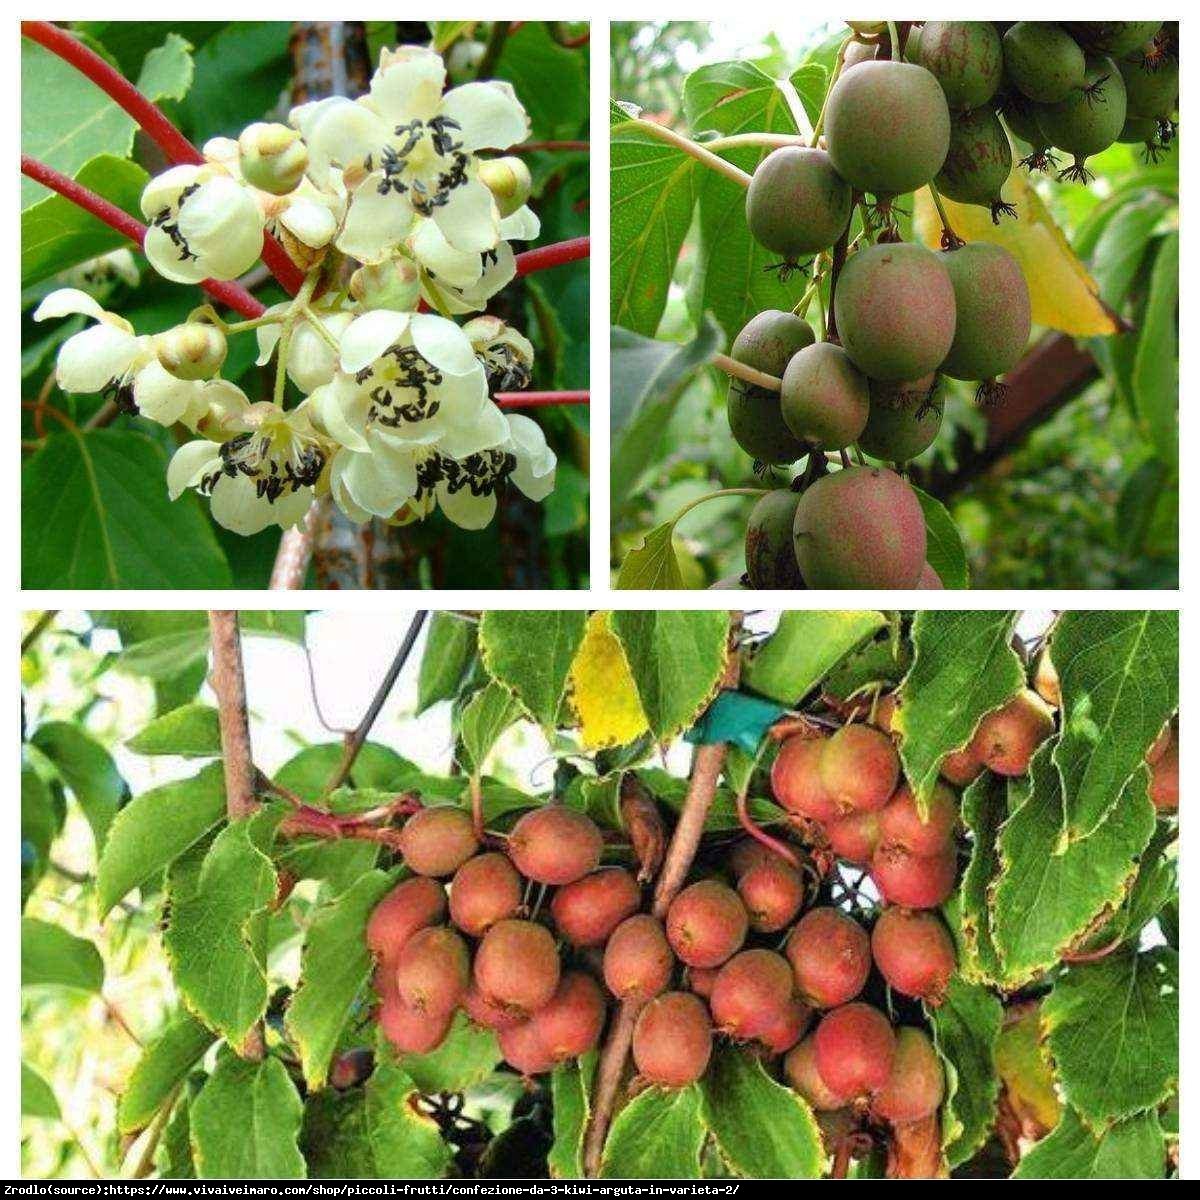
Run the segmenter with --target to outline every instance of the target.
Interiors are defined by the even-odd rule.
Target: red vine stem
[[[510,410],[514,409],[546,407],[561,405],[588,404],[590,399],[590,392],[586,390],[580,391],[564,391],[496,393],[494,399],[500,408]]]
[[[590,236],[584,236],[527,251],[517,255],[515,259],[517,277],[522,277],[540,271],[589,257],[590,251]]]
[[[97,218],[141,247],[146,233],[146,226],[101,196],[38,160],[23,154],[21,158],[21,173],[49,188]],[[199,285],[212,297],[247,318],[259,317],[265,310],[264,305],[237,283],[211,280],[205,280]]]
[[[536,151],[586,151],[590,149],[590,141],[584,140],[546,140],[544,141],[532,141],[518,144],[512,147],[510,153],[517,154]]]
[[[802,867],[799,859],[785,844],[766,833],[754,820],[748,811],[746,790],[739,790],[736,799],[736,810],[740,825],[748,835],[771,852],[778,856],[798,870]]]
[[[173,163],[198,164],[205,162],[203,155],[173,124],[157,106],[140,93],[134,85],[102,58],[67,31],[47,21],[24,21],[21,25],[22,34],[41,45],[77,69],[125,110]],[[292,294],[298,292],[303,282],[303,274],[273,237],[265,233],[262,259],[279,282]]]

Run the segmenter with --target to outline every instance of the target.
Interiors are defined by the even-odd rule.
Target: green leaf
[[[1008,789],[1006,779],[985,771],[963,791],[961,799],[962,820],[971,837],[970,859],[961,879],[957,917],[960,969],[965,978],[974,982],[998,983],[1002,975],[1002,968],[993,939],[990,894],[993,883],[1001,868],[997,842],[1000,828],[1007,816]]]
[[[643,535],[641,543],[628,551],[621,565],[615,585],[618,590],[682,590],[685,586],[674,544],[675,519],[654,528]]]
[[[825,1160],[821,1131],[811,1110],[796,1092],[770,1078],[759,1061],[744,1050],[729,1046],[716,1050],[701,1083],[703,1121],[714,1136],[722,1158],[741,1176],[753,1178],[797,1179],[821,1177]]]
[[[923,512],[927,541],[926,560],[936,573],[946,589],[965,589],[969,587],[969,570],[960,532],[944,505],[938,500],[918,488],[913,487]]]
[[[1061,776],[1067,836],[1073,840],[1090,835],[1117,802],[1130,779],[1140,768],[1147,750],[1178,705],[1179,646],[1177,613],[1169,612],[1129,611],[1064,612],[1051,635],[1051,656],[1062,686],[1062,735],[1053,757]]]
[[[430,621],[418,677],[417,715],[421,714],[434,703],[455,697],[476,649],[475,624],[448,612],[435,612]]]
[[[330,903],[318,906],[312,914],[301,958],[300,980],[287,1010],[285,1024],[290,1039],[299,1054],[307,1087],[314,1091],[324,1086],[330,1064],[342,1033],[362,996],[372,971],[372,958],[365,941],[365,929],[370,913],[396,879],[393,874],[372,869]]]
[[[215,1039],[214,1034],[186,1011],[180,1010],[171,1017],[157,1037],[146,1046],[120,1097],[117,1118],[118,1129],[124,1134],[136,1133],[148,1125]]]
[[[126,742],[127,748],[141,755],[175,755],[187,758],[219,757],[222,751],[218,710],[210,705],[197,702],[183,705],[153,720]]]
[[[162,785],[133,798],[114,819],[97,868],[97,887],[99,911],[102,918],[131,890],[144,884],[223,820],[225,813],[225,795],[222,764],[213,762],[191,778]]]
[[[464,765],[473,773],[479,774],[488,755],[500,736],[523,715],[521,706],[512,693],[500,683],[491,680],[487,685],[475,693],[463,708],[460,718],[460,735],[467,761]]]
[[[480,650],[488,672],[513,692],[531,717],[545,729],[553,729],[558,718],[570,668],[585,633],[586,613],[582,611],[546,611],[488,610],[482,617],[479,629]]]
[[[57,925],[30,917],[23,917],[21,923],[21,987],[51,986],[99,994],[104,984],[104,963],[92,942],[74,935]]]
[[[1155,1113],[1147,1113],[1093,1134],[1073,1110],[1067,1107],[1055,1129],[1026,1153],[1011,1176],[1015,1179],[1101,1179],[1164,1178],[1166,1173],[1166,1155],[1162,1131]]]
[[[799,701],[849,655],[860,648],[886,624],[883,614],[876,611],[842,611],[810,610],[784,612],[774,633],[749,654],[744,661],[743,682],[750,688],[781,703],[792,704]]]
[[[729,615],[724,611],[713,612],[666,610],[622,611],[611,613],[611,628],[620,640],[651,731],[660,742],[668,741],[693,722],[698,713],[711,701],[719,685],[726,662]]]
[[[195,1163],[191,1143],[191,1108],[193,1097],[188,1090],[176,1105],[164,1131],[156,1157],[159,1177],[166,1179],[196,1179]]]
[[[1114,954],[1095,963],[1074,965],[1058,979],[1042,1007],[1043,1025],[1061,1086],[1069,1103],[1095,1128],[1157,1106],[1177,1088],[1179,1076],[1179,1016],[1178,955],[1163,945],[1147,952]]]
[[[900,687],[900,705],[895,726],[903,735],[900,750],[905,776],[921,804],[926,803],[936,784],[942,758],[969,742],[980,719],[1015,694],[1025,681],[1022,666],[1010,643],[1017,615],[1004,611],[923,611],[917,613],[912,624],[913,664]]]
[[[422,1093],[463,1092],[481,1083],[490,1076],[502,1057],[495,1033],[471,1023],[462,1012],[456,1014],[447,1038],[434,1050],[425,1054],[403,1054],[398,1057],[398,1063]]]
[[[676,259],[692,220],[701,167],[695,158],[650,134],[619,105],[609,104],[610,150],[611,246],[610,308],[612,324],[652,338],[665,308]],[[613,347],[614,377],[618,351]]]
[[[328,1089],[310,1097],[305,1109],[302,1140],[310,1178],[417,1179],[443,1178],[450,1171],[454,1150],[442,1137],[436,1122],[418,1107],[419,1092],[411,1079],[385,1053],[363,1088],[340,1094]]]
[[[587,122],[589,111],[588,71],[585,58],[577,52],[562,46],[553,38],[546,22],[525,22],[509,33],[490,78],[510,80],[530,118],[535,139],[560,139],[578,137],[580,128]]]
[[[201,1178],[252,1179],[297,1179],[307,1177],[305,1162],[297,1145],[303,1114],[303,1104],[283,1064],[272,1056],[257,1062],[245,1061],[226,1051],[191,1106],[191,1137],[197,1174]]]
[[[102,849],[110,825],[127,790],[126,785],[108,751],[76,724],[65,722],[51,722],[38,727],[31,741],[54,765],[63,783],[71,791],[91,826],[97,850]]]
[[[29,761],[29,750],[22,748],[21,786],[22,905],[47,869],[51,845],[61,825],[61,813],[56,808],[50,789]],[[27,854],[32,860],[26,861]]]
[[[170,32],[163,43],[146,54],[136,84],[138,91],[151,100],[182,100],[187,94],[194,80],[194,64],[191,56],[192,46],[176,32]]]
[[[41,192],[42,197],[24,209],[21,215],[21,286],[28,287],[64,270],[130,244],[125,236],[62,196]],[[84,163],[75,177],[77,182],[140,220],[139,200],[150,177],[143,168],[130,160],[110,154],[100,154]]]
[[[693,1179],[701,1177],[700,1154],[706,1133],[701,1118],[701,1095],[698,1086],[694,1084],[684,1088],[669,1090],[653,1087],[642,1092],[623,1108],[612,1123],[604,1148],[600,1172],[600,1178],[655,1179]]]
[[[26,1062],[21,1063],[21,1116],[26,1117],[34,1117],[55,1120],[61,1119],[61,1110],[52,1088],[40,1074]]]
[[[266,969],[267,914],[277,891],[276,872],[267,852],[281,813],[265,809],[251,817],[228,825],[214,840],[191,887],[171,882],[169,920],[163,939],[177,987],[188,1009],[233,1045],[240,1045],[255,1023],[265,1014],[268,997]]]
[[[943,1144],[951,1169],[968,1160],[986,1141],[992,1132],[1000,1087],[995,1064],[995,1050],[1004,1018],[1004,1010],[999,1000],[987,989],[952,976],[945,1001],[930,1013],[935,1044],[943,1060],[948,1078],[942,1125]]]
[[[1176,463],[1178,455],[1178,377],[1179,233],[1176,229],[1165,236],[1155,257],[1133,365],[1132,386],[1138,417],[1159,457],[1167,463]]]
[[[1156,815],[1147,795],[1145,767],[1134,776],[1116,807],[1089,838],[1062,846],[1063,803],[1060,779],[1052,761],[1053,742],[1047,742],[1032,757],[1029,776],[1010,782],[1010,817],[1001,829],[998,845],[1002,871],[993,888],[993,935],[1003,966],[1005,986],[1019,986],[1053,964],[1103,910],[1118,905],[1137,870],[1137,861],[1152,836]]]
[[[170,502],[165,481],[166,455],[157,441],[129,429],[72,430],[52,436],[22,466],[22,580],[25,588],[219,588],[230,586],[229,568],[193,493]]]
[[[582,1179],[586,1177],[583,1161],[583,1143],[590,1112],[590,1100],[597,1059],[593,1052],[581,1059],[567,1063],[553,1070],[551,1081],[554,1140],[548,1155],[549,1172],[553,1179]]]

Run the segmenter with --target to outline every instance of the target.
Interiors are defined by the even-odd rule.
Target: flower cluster
[[[75,286],[52,292],[34,313],[37,320],[83,314],[95,323],[63,342],[56,377],[63,391],[99,393],[125,410],[198,435],[177,450],[166,473],[172,499],[190,487],[211,498],[213,517],[242,535],[300,523],[317,495],[327,495],[353,520],[415,521],[438,507],[459,526],[481,529],[494,516],[497,492],[509,479],[534,501],[553,489],[556,459],[535,421],[500,410],[491,395],[529,385],[534,350],[526,338],[494,316],[475,316],[516,274],[511,241],[536,238],[539,220],[527,205],[532,181],[522,160],[497,154],[528,137],[529,118],[508,83],[475,81],[448,90],[442,58],[424,46],[384,51],[367,95],[355,100],[335,96],[293,108],[286,124],[253,123],[237,139],[217,138],[204,145],[202,164],[174,166],[149,182],[140,201],[148,226],[143,249],[153,270],[181,284],[234,279],[259,260],[265,232],[276,238],[305,277],[298,295],[252,319],[230,325],[206,304],[173,329],[147,336]],[[274,400],[253,402],[233,383],[219,378],[230,336],[255,331],[261,364],[276,363]],[[287,380],[304,398],[288,407]]]

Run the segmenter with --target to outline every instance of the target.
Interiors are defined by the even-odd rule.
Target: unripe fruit
[[[638,909],[640,902],[640,890],[633,876],[622,867],[606,867],[593,872],[557,891],[551,903],[551,913],[558,932],[571,944],[580,947],[603,945],[618,925]]]
[[[407,311],[415,307],[420,297],[420,270],[410,259],[395,256],[380,264],[366,264],[354,270],[349,282],[350,294],[364,310],[391,309],[397,311]]]
[[[1170,724],[1158,738],[1145,757],[1150,766],[1150,778],[1148,793],[1157,811],[1164,813],[1177,812],[1179,803],[1179,763],[1178,740],[1174,726]]]
[[[983,765],[975,756],[970,744],[962,749],[947,754],[943,759],[939,768],[941,776],[950,783],[959,787],[965,787],[975,780],[983,770]]]
[[[446,927],[433,927],[416,932],[400,951],[396,966],[397,991],[401,1001],[406,1007],[428,1014],[445,1014],[457,1007],[465,995],[470,979],[470,957],[466,944],[458,934]]]
[[[486,933],[477,950],[474,961],[474,980],[483,995],[496,1004],[530,1014],[545,1005],[554,994],[560,975],[559,956],[552,936],[544,927],[529,921],[509,919],[497,923]]]
[[[468,860],[455,874],[450,885],[450,918],[457,927],[472,937],[480,937],[499,920],[516,916],[522,904],[522,882],[505,855],[493,852],[480,855]]]
[[[523,1013],[509,1009],[494,1003],[481,993],[476,985],[472,983],[463,997],[462,1006],[464,1011],[470,1019],[480,1026],[497,1031],[511,1028],[526,1021],[527,1017]]]
[[[912,243],[881,243],[861,249],[849,257],[838,280],[834,302],[837,330],[847,354],[858,368],[872,378],[887,381],[914,380],[939,368],[954,340],[956,318],[955,291],[942,256]]]
[[[669,983],[674,963],[674,957],[661,923],[650,914],[637,914],[626,919],[618,925],[605,946],[603,968],[605,982],[611,992],[621,1000],[646,1000],[664,990]]]
[[[957,854],[951,850],[932,856],[917,856],[901,847],[881,844],[872,859],[870,869],[871,877],[885,902],[915,909],[935,908],[945,901],[953,891],[957,881]]]
[[[890,739],[878,729],[862,724],[850,724],[844,726],[825,742],[819,764],[820,777],[823,786],[842,812],[877,811],[883,807],[896,789],[900,767],[898,755]]]
[[[746,218],[750,233],[761,245],[792,263],[832,246],[846,228],[850,218],[852,189],[836,172],[826,151],[813,148],[789,146],[775,149],[762,160],[755,170],[746,193]]]
[[[733,437],[743,449],[755,459],[771,466],[794,462],[808,451],[790,432],[782,420],[779,393],[731,377],[727,396],[727,414]],[[813,330],[803,319],[790,312],[767,310],[752,317],[734,340],[729,354],[734,360],[775,377],[781,377],[793,354],[814,342]]]
[[[925,562],[926,534],[923,512],[913,489],[899,476],[881,467],[852,467],[820,478],[803,493],[797,508],[794,530],[797,560],[808,588],[853,589],[913,588]]]
[[[857,34],[865,36],[875,36],[887,31],[887,21],[846,21],[847,26]]]
[[[822,823],[837,819],[839,812],[837,805],[821,783],[819,765],[824,743],[823,739],[794,736],[784,741],[772,766],[771,775],[771,787],[776,802],[789,812]]]
[[[757,501],[748,518],[745,540],[745,556],[748,578],[751,586],[760,589],[798,589],[804,586],[796,560],[792,537],[796,507],[799,501],[799,494],[786,487],[770,491]]]
[[[837,172],[856,188],[881,198],[909,192],[928,183],[942,166],[948,146],[950,121],[945,95],[935,79],[924,67],[890,61],[861,62],[854,70],[842,74],[827,97],[825,132],[829,153]],[[908,374],[923,373],[926,368]]]
[[[1108,57],[1086,59],[1084,86],[1056,104],[1038,106],[1037,119],[1044,138],[1052,145],[1072,155],[1076,162],[1060,174],[1060,178],[1085,181],[1091,176],[1084,166],[1085,159],[1111,146],[1120,134],[1125,122],[1127,105],[1125,84],[1115,63]]]
[[[947,928],[937,914],[889,906],[882,912],[871,934],[871,949],[875,964],[889,985],[897,992],[936,1005],[942,1002],[956,965],[955,947]]]
[[[987,714],[980,722],[970,744],[970,751],[977,760],[996,773],[1005,776],[1019,776],[1027,771],[1031,759],[1040,744],[1053,733],[1055,728],[1053,711],[1037,693],[1028,688],[1024,688],[1000,708]]]
[[[1003,200],[1001,191],[1013,169],[1013,156],[1008,136],[999,119],[990,107],[984,107],[957,115],[952,122],[950,143],[946,159],[935,181],[937,187],[942,194],[956,201],[990,208],[994,222],[998,222],[1000,213],[1015,216],[1015,209]]]
[[[943,255],[956,300],[957,322],[953,342],[941,366],[942,372],[956,379],[985,380],[1004,373],[1019,361],[1029,340],[1031,324],[1031,301],[1025,277],[1015,258],[1003,247],[991,243],[973,242]]]
[[[538,1036],[538,1032],[531,1020],[499,1031],[498,1042],[503,1058],[523,1076],[530,1077],[553,1069],[554,1061]]]
[[[294,191],[301,181],[308,167],[309,157],[307,148],[298,131],[283,124],[257,122],[246,127],[238,138],[239,163],[242,176],[251,186],[274,195],[284,195]]]
[[[633,1032],[632,1051],[638,1072],[649,1083],[668,1088],[684,1087],[699,1079],[707,1067],[712,1045],[712,1026],[706,1006],[697,996],[686,992],[670,992],[651,1000],[639,1015]]]
[[[798,997],[793,996],[783,1011],[755,1040],[773,1054],[783,1054],[790,1050],[804,1034],[811,1022],[812,1010]]]
[[[842,348],[826,341],[805,348],[792,357],[783,375],[780,401],[784,422],[793,435],[809,444],[832,450],[843,449],[856,441],[866,425],[869,409],[868,381],[850,360]]]
[[[532,179],[528,166],[519,158],[512,156],[479,161],[478,177],[491,192],[501,217],[510,216],[527,203],[532,190]]]
[[[824,1084],[835,1094],[855,1098],[875,1093],[886,1084],[891,1073],[896,1043],[892,1028],[883,1013],[867,1004],[855,1002],[836,1009],[824,1017],[813,1036],[815,1065]]]
[[[1046,703],[1055,708],[1060,707],[1062,702],[1060,679],[1049,652],[1049,648],[1043,648],[1036,659],[1033,682],[1034,688]]]
[[[478,851],[478,842],[473,829],[471,816],[463,810],[451,805],[441,805],[422,809],[408,818],[400,833],[400,848],[406,865],[417,874],[439,878],[451,875]]]
[[[915,797],[907,784],[902,784],[879,814],[879,824],[881,839],[884,843],[898,845],[915,854],[928,856],[944,852],[952,843],[959,816],[958,800],[950,789],[941,784],[935,784],[924,820],[919,813]]]
[[[796,1091],[818,1112],[832,1112],[849,1104],[853,1097],[840,1095],[828,1086],[817,1069],[814,1034],[807,1037],[789,1052],[784,1062],[784,1074],[791,1087]]]
[[[1084,55],[1077,42],[1057,24],[1040,21],[1020,21],[1011,26],[1003,36],[1003,54],[1006,79],[1028,99],[1042,103],[1053,103],[1063,100],[1075,89],[1083,86],[1085,64]]]
[[[918,1029],[903,1027],[897,1031],[891,1072],[886,1082],[873,1098],[871,1113],[896,1125],[908,1124],[932,1116],[940,1106],[944,1095],[944,1072],[935,1048],[926,1034]]]
[[[934,568],[927,562],[924,566],[916,586],[918,590],[944,590],[944,584]]]
[[[666,930],[668,941],[676,956],[688,966],[705,968],[719,966],[741,947],[748,931],[749,919],[745,908],[736,892],[717,880],[704,880],[684,888],[671,903],[667,913]]]
[[[1177,105],[1179,86],[1179,65],[1177,59],[1154,64],[1153,68],[1147,66],[1141,54],[1131,58],[1123,58],[1117,63],[1126,87],[1127,118],[1142,118],[1157,119],[1169,117]]]
[[[843,54],[843,72],[860,63],[874,60],[877,55],[878,46],[873,43],[851,40],[847,45]]]
[[[159,363],[171,376],[186,381],[208,380],[217,374],[225,360],[227,352],[227,336],[219,329],[205,322],[191,321],[172,328],[154,337],[154,346]]]
[[[772,861],[764,862],[747,870],[738,880],[737,890],[748,912],[751,928],[760,933],[770,933],[784,928],[795,916],[804,901],[805,885],[801,873],[775,855]]]
[[[606,1014],[604,996],[592,977],[578,970],[564,973],[552,999],[534,1014],[530,1022],[538,1042],[554,1062],[561,1062],[584,1055],[598,1043]]]
[[[945,95],[948,106],[955,111],[974,109],[986,104],[996,93],[1003,75],[1003,57],[1000,35],[989,21],[926,21],[922,28],[920,43],[920,62],[937,80]]]
[[[871,960],[869,937],[863,928],[850,917],[830,906],[811,909],[797,924],[786,942],[785,953],[793,969],[798,993],[810,1005],[817,1008],[834,1008],[851,1000],[860,993],[870,972]]]
[[[872,382],[870,389],[870,409],[866,425],[857,441],[860,449],[875,458],[893,462],[906,462],[923,452],[935,439],[943,421],[944,400],[935,395],[937,375],[929,374],[916,381],[897,383]]]
[[[1091,22],[1066,22],[1067,29],[1087,48],[1100,53],[1121,56],[1129,54],[1152,39],[1161,27],[1161,21],[1095,21]]]
[[[825,825],[825,834],[832,850],[840,858],[857,865],[869,864],[879,842],[879,815],[876,811],[846,815],[846,817]]]
[[[378,1017],[380,1029],[399,1053],[424,1054],[436,1049],[447,1036],[453,1016],[453,1011],[438,1013],[421,1011],[408,1007],[398,1000],[384,1002]]]
[[[403,945],[420,929],[440,923],[445,917],[447,907],[445,889],[433,880],[419,876],[404,880],[395,886],[373,909],[366,927],[366,942],[372,953],[385,962],[394,962]]]
[[[770,950],[754,949],[737,953],[721,968],[715,980],[709,1000],[713,1020],[720,1031],[738,1040],[746,1040],[760,1036],[785,1015],[793,994],[793,973],[787,960]]]
[[[552,885],[564,885],[578,880],[598,866],[603,847],[602,835],[590,818],[578,811],[560,804],[551,804],[524,814],[517,822],[508,837],[508,853],[521,874],[535,882]]]

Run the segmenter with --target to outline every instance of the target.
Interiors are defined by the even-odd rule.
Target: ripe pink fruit
[[[737,953],[719,970],[708,1001],[713,1020],[720,1031],[738,1040],[757,1038],[784,1017],[793,994],[793,979],[791,967],[783,957],[770,950],[754,949]]]
[[[589,975],[579,971],[565,972],[552,999],[532,1016],[530,1023],[538,1043],[554,1062],[561,1062],[584,1055],[598,1043],[606,1014],[604,997],[598,985]]]
[[[687,965],[704,968],[718,966],[739,949],[745,939],[749,925],[749,917],[737,893],[717,880],[702,880],[683,889],[669,906],[666,924],[667,938],[675,954]]]
[[[871,934],[871,946],[875,964],[890,986],[900,993],[935,1005],[941,1003],[956,965],[955,947],[948,931],[937,914],[889,906],[880,915]]]
[[[452,805],[439,805],[419,810],[407,819],[400,833],[399,844],[406,865],[416,874],[438,878],[451,875],[478,850],[470,814]]]
[[[953,891],[957,881],[957,855],[952,849],[939,855],[926,857],[914,855],[899,846],[880,846],[873,857],[870,869],[871,877],[884,900],[888,903],[916,909],[934,908],[944,902]]]
[[[793,919],[803,903],[805,892],[804,880],[800,873],[776,855],[771,855],[768,860],[752,867],[740,876],[737,887],[738,892],[749,915],[750,926],[758,932],[767,933],[781,930]]]
[[[874,1093],[885,1085],[891,1073],[896,1039],[888,1020],[879,1010],[859,1001],[833,1010],[821,1022],[816,1031],[814,1049],[817,1069],[825,1085],[838,1095],[856,1098]]]
[[[621,867],[605,867],[590,873],[577,880],[558,889],[551,903],[551,913],[558,932],[571,944],[580,947],[603,945],[618,925],[638,909],[640,902],[640,890],[632,874]]]
[[[804,1034],[812,1018],[812,1010],[799,997],[793,996],[785,1009],[757,1039],[771,1054],[784,1054],[794,1046]]]
[[[446,914],[446,896],[443,886],[431,879],[418,876],[403,880],[387,893],[372,911],[366,927],[366,939],[368,947],[381,961],[393,963],[401,948],[418,929],[440,923]]]
[[[944,1097],[944,1072],[935,1048],[926,1034],[916,1028],[902,1027],[897,1031],[891,1071],[885,1084],[874,1096],[871,1107],[873,1114],[897,1126],[925,1119],[937,1111]]]
[[[623,1000],[646,1000],[667,988],[675,961],[661,923],[650,914],[637,914],[624,920],[612,934],[605,948],[603,962],[603,972],[606,985],[614,995]]]
[[[492,926],[479,945],[474,959],[474,979],[478,988],[488,1000],[505,1008],[531,1014],[549,1002],[557,987],[560,975],[559,957],[554,939],[545,927],[527,920],[505,919]]]
[[[1032,689],[1024,688],[1001,708],[986,715],[981,721],[970,744],[970,748],[975,757],[992,771],[1005,776],[1017,776],[1026,773],[1031,758],[1040,744],[1054,732],[1054,710]]]
[[[871,859],[880,840],[879,812],[863,812],[850,814],[825,826],[825,833],[831,848],[837,856],[853,864],[866,865]]]
[[[962,749],[952,752],[944,757],[940,766],[940,773],[945,780],[958,787],[966,787],[983,771],[983,764],[975,756],[970,745]]]
[[[916,855],[929,856],[944,852],[950,846],[958,821],[959,812],[957,799],[948,787],[937,783],[929,800],[927,818],[922,820],[917,807],[915,796],[907,784],[902,784],[878,816],[881,841],[886,844],[896,844]]]
[[[552,804],[526,813],[515,824],[508,838],[508,852],[521,875],[540,883],[558,886],[574,882],[598,866],[603,848],[602,834],[590,818],[578,811],[560,804]]]
[[[836,818],[839,811],[834,799],[830,796],[821,781],[819,765],[824,739],[794,736],[784,741],[772,766],[771,777],[772,790],[777,803],[791,813],[822,823]]]
[[[817,1068],[815,1052],[815,1035],[809,1035],[788,1053],[784,1062],[784,1073],[791,1087],[795,1090],[818,1112],[827,1112],[836,1110],[848,1105],[853,1097],[840,1095],[831,1089],[825,1082]]]
[[[395,974],[398,995],[403,1005],[423,1014],[444,1015],[458,1006],[466,992],[470,976],[470,958],[466,944],[457,933],[446,927],[439,926],[420,930],[410,938],[398,955]]]
[[[493,852],[475,856],[461,866],[451,880],[449,905],[451,921],[462,931],[472,937],[480,937],[499,920],[516,916],[522,904],[522,882],[505,855]]]
[[[542,1044],[532,1020],[503,1029],[498,1034],[498,1042],[503,1058],[523,1076],[528,1077],[550,1071],[554,1065],[553,1059]]]
[[[792,966],[798,992],[805,1002],[816,1008],[833,1008],[848,1002],[860,993],[869,975],[871,962],[869,937],[863,928],[850,917],[831,907],[819,907],[811,910],[796,924],[786,943],[785,953]]]
[[[447,1036],[453,1016],[453,1011],[442,1013],[422,1012],[406,1006],[399,999],[384,1002],[381,1007],[378,1018],[381,1030],[399,1053],[424,1054],[436,1049]]]
[[[712,1045],[712,1027],[707,1008],[697,996],[688,992],[670,992],[654,998],[641,1011],[634,1028],[632,1050],[638,1072],[649,1083],[668,1088],[684,1087],[700,1078],[707,1067]]]
[[[510,1028],[523,1023],[528,1019],[525,1014],[506,1008],[491,1001],[481,993],[476,985],[472,983],[465,994],[462,1003],[463,1010],[471,1020],[482,1027],[498,1031]]]
[[[861,723],[844,726],[825,742],[819,762],[821,784],[842,813],[876,811],[885,805],[895,789],[899,776],[899,759],[890,738],[879,730]]]

